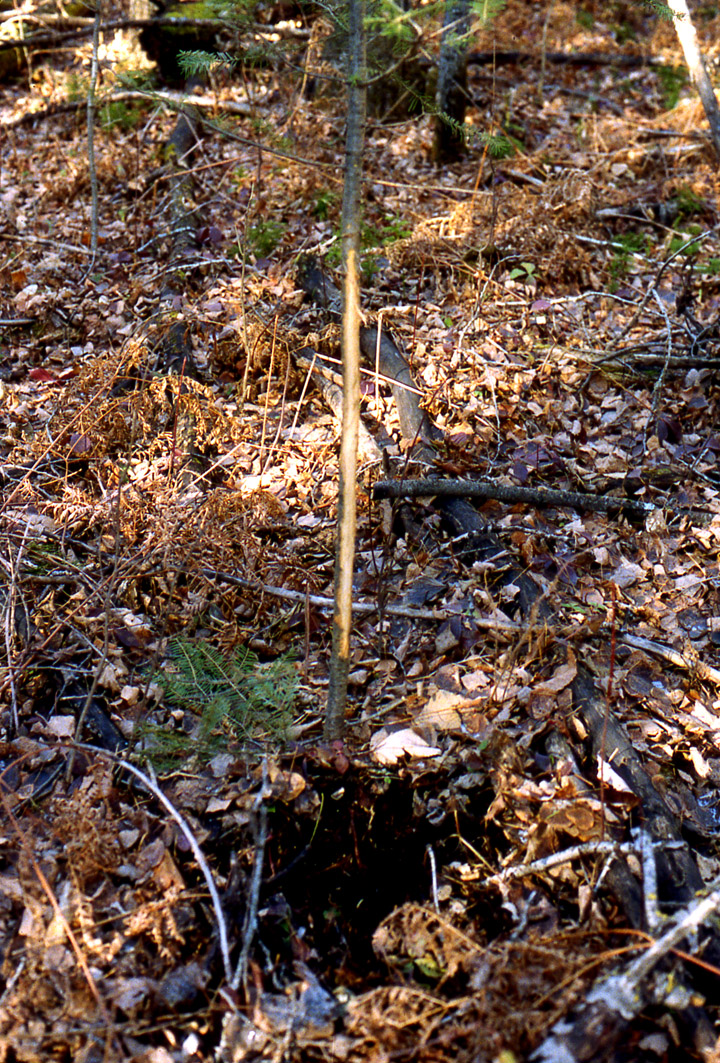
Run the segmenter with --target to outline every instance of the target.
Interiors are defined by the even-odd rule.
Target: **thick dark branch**
[[[374,499],[410,497],[476,498],[493,499],[512,504],[527,503],[539,506],[569,506],[583,511],[602,512],[615,512],[622,510],[637,514],[645,515],[666,509],[672,512],[690,515],[709,515],[711,511],[689,507],[678,507],[666,502],[664,506],[659,506],[654,503],[612,496],[600,496],[567,491],[520,487],[479,480],[448,480],[428,478],[422,479],[388,480],[377,481],[373,486]]]
[[[61,23],[70,28],[42,33],[35,33],[21,39],[0,41],[0,52],[19,47],[26,49],[57,46],[71,40],[91,36],[93,31],[93,19],[86,22],[78,20],[77,24]],[[157,19],[121,19],[104,22],[101,28],[101,33],[123,29],[135,29],[168,27],[213,30],[218,31],[228,24],[218,20],[208,19],[159,18]]]
[[[59,21],[57,30],[33,33],[22,39],[0,41],[0,52],[20,47],[28,49],[55,47],[72,40],[90,36],[93,30],[92,20],[70,19]],[[230,25],[227,21],[216,19],[199,19],[168,17],[150,18],[133,18],[110,20],[102,24],[101,33],[125,29],[168,28],[213,31],[218,32]],[[259,26],[253,30],[264,37],[269,34],[302,39],[307,35],[307,31],[298,30],[276,29],[271,26]]]
[[[606,65],[633,69],[649,66],[664,66],[662,60],[646,56],[604,53],[582,53],[549,52],[544,55],[545,62],[560,65],[584,66],[595,66]],[[513,50],[511,51],[491,51],[470,53],[467,58],[468,64],[479,66],[486,65],[496,65],[529,62],[541,62],[541,52]]]

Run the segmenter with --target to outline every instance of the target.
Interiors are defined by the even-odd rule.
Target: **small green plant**
[[[699,267],[700,271],[701,272],[707,275],[714,276],[720,274],[720,258],[710,258],[707,262]]]
[[[642,0],[643,4],[657,14],[660,18],[670,22],[672,22],[675,16],[673,10],[667,5],[661,2],[661,0]]]
[[[593,14],[589,10],[581,9],[576,12],[576,23],[583,29],[590,30],[594,27],[595,21]]]
[[[413,11],[406,11],[394,0],[381,0],[374,8],[373,13],[366,17],[365,23],[369,41],[376,34],[380,35],[391,43],[392,50],[395,55],[401,56],[407,53],[415,38],[415,34],[411,22]]]
[[[472,0],[471,7],[472,12],[475,17],[483,22],[487,22],[491,20],[505,9],[506,5],[506,0]]]
[[[699,196],[687,185],[682,185],[677,189],[674,197],[677,203],[678,215],[684,217],[702,213],[706,208],[705,201]]]
[[[509,274],[509,279],[514,280],[521,280],[526,283],[532,282],[537,280],[536,267],[534,263],[530,262],[522,262],[512,269]]]
[[[316,195],[315,201],[311,209],[313,216],[320,220],[327,220],[332,209],[337,202],[338,196],[336,192],[328,190],[323,190]]]
[[[68,76],[67,83],[67,97],[69,102],[73,103],[86,98],[89,87],[89,79],[78,77],[76,73],[72,73]]]
[[[247,234],[247,247],[256,258],[263,258],[269,256],[278,246],[285,232],[286,226],[279,222],[271,220],[256,222],[249,230]]]
[[[694,242],[688,243],[689,238],[699,235],[700,231],[700,227],[696,226],[688,226],[688,232],[681,232],[671,237],[667,249],[668,254],[674,254],[679,252],[685,257],[691,258],[696,256],[700,250],[700,242]]]
[[[380,229],[363,220],[360,229],[360,248],[364,249],[382,246],[382,238]]]
[[[232,71],[238,63],[238,58],[226,53],[211,53],[197,50],[193,51],[181,51],[178,55],[178,65],[184,77],[188,78],[199,75],[206,75],[212,71],[222,68]]]
[[[332,245],[329,249],[326,255],[326,262],[331,268],[335,268],[339,266],[342,260],[342,246],[338,232]]]
[[[648,250],[648,238],[645,234],[629,232],[616,236],[613,241],[613,247],[621,254],[629,255],[646,253]]]
[[[122,70],[115,66],[114,72],[120,85],[124,88],[133,91],[151,91],[155,86],[155,73],[153,70],[145,69],[136,70],[132,69],[126,70]]]
[[[687,84],[688,77],[687,72],[684,68],[666,65],[657,67],[656,71],[663,91],[663,102],[666,109],[671,110],[677,105],[682,88]]]
[[[62,552],[56,544],[51,542],[47,543],[37,539],[27,550],[28,568],[33,575],[44,575],[57,568],[58,562],[62,557]]]
[[[667,253],[672,255],[678,252],[687,258],[695,258],[700,252],[700,241],[693,240],[692,236],[700,236],[703,227],[696,222],[689,223],[680,221],[676,221],[673,227],[674,234],[669,239],[666,245]]]
[[[121,100],[107,102],[101,107],[99,113],[99,122],[102,128],[108,130],[118,128],[124,132],[128,132],[137,126],[143,115],[143,109],[134,105],[129,105]]]
[[[631,255],[646,252],[648,248],[648,237],[640,233],[627,233],[617,236],[613,241],[613,257],[610,264],[610,280],[609,290],[614,293],[618,288],[620,279],[626,276],[629,270],[629,263]]]
[[[403,90],[407,93],[408,101],[407,106],[409,115],[431,113],[434,106],[434,101],[426,91],[419,91],[417,87],[413,85],[408,81],[398,77],[398,82]]]
[[[381,267],[378,257],[374,255],[367,255],[362,258],[361,267],[361,276],[362,284],[367,287],[371,285],[376,274],[380,271]]]
[[[412,228],[406,219],[396,214],[391,215],[387,215],[378,229],[381,245],[384,246],[406,238],[412,234]]]
[[[292,710],[297,690],[297,677],[294,665],[286,658],[262,666],[250,651],[241,648],[230,660],[208,643],[181,636],[170,641],[167,668],[160,673],[158,681],[164,691],[166,703],[185,710],[197,718],[198,723],[191,736],[157,727],[146,727],[144,732],[150,752],[161,758],[194,754],[206,761],[227,746],[228,740],[242,741],[271,737],[278,739],[285,735],[292,718]]]
[[[368,284],[381,267],[378,257],[374,252],[411,235],[412,227],[402,216],[395,214],[388,214],[378,223],[374,225],[364,221],[361,222],[360,244],[363,252],[361,266],[364,282]],[[335,241],[326,254],[326,263],[333,268],[339,266],[342,260],[342,247],[339,227],[337,228]]]
[[[624,21],[612,27],[615,38],[618,44],[624,44],[630,41],[635,41],[637,37],[637,34],[634,28],[628,23]]]
[[[498,160],[510,157],[515,154],[517,142],[513,142],[513,138],[506,135],[487,132],[482,132],[476,137],[479,144],[487,148],[488,155],[492,158]]]
[[[361,222],[360,244],[363,252],[371,252],[376,249],[385,247],[412,234],[412,228],[406,220],[399,215],[387,215],[380,223],[373,225],[365,221]],[[339,228],[337,229],[335,242],[326,255],[326,260],[330,266],[338,266],[342,259],[342,249]],[[363,256],[362,269],[366,276],[371,278],[380,267],[374,255],[370,253]]]

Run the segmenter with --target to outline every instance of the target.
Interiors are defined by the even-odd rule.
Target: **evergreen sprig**
[[[292,710],[297,691],[297,678],[294,665],[287,657],[262,665],[255,654],[243,647],[228,659],[215,646],[203,641],[180,636],[170,641],[166,666],[157,679],[164,692],[166,704],[183,709],[198,717],[198,726],[191,735],[171,734],[164,728],[147,728],[148,746],[158,755],[187,755],[190,749],[202,759],[209,759],[223,748],[229,740],[244,741],[266,737],[283,738],[292,719]]]

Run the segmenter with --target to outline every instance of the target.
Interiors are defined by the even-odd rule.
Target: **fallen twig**
[[[263,763],[262,775],[263,779],[261,788],[253,804],[252,825],[255,843],[254,850],[254,860],[243,925],[243,940],[241,952],[230,986],[233,990],[237,990],[242,982],[245,987],[250,950],[257,926],[257,921],[262,875],[268,831],[268,813],[267,800],[271,795],[271,789],[269,785],[267,759]]]
[[[655,979],[651,988],[644,984],[659,962],[686,938],[712,919],[720,909],[720,888],[715,888],[705,899],[693,902],[678,915],[673,925],[631,964],[623,974],[615,974],[600,980],[582,1003],[582,1013],[573,1023],[564,1019],[557,1023],[531,1057],[534,1063],[571,1063],[596,1057],[595,1052],[587,1050],[601,1038],[604,1059],[618,1042],[627,1024],[641,1012],[650,998],[659,1003],[667,999],[672,991],[676,996],[681,987],[671,971],[665,977]]]
[[[699,678],[711,681],[720,686],[720,670],[709,665],[694,656],[686,655],[670,647],[639,636],[624,632],[620,637],[621,641],[634,648],[641,649],[660,657],[677,667],[692,671],[697,674]]]
[[[308,595],[304,592],[277,587],[212,569],[202,569],[201,574],[207,578],[225,580],[238,586],[266,593],[277,598],[303,603],[307,602],[319,608],[333,609],[334,605],[333,598],[314,595]],[[442,621],[458,615],[445,610],[433,610],[389,605],[385,605],[382,610],[387,614],[413,619]],[[509,621],[490,618],[473,618],[473,623],[482,628],[520,633],[525,629]],[[370,614],[378,612],[379,606],[374,603],[353,602],[353,613]]]
[[[153,780],[146,774],[127,761],[102,748],[82,743],[74,743],[77,747],[109,758],[120,767],[132,775],[158,800],[180,828],[202,873],[209,891],[218,927],[218,935],[226,980],[230,984],[234,977],[230,955],[227,925],[217,888],[215,884],[212,872],[188,823]]]
[[[620,843],[609,840],[596,840],[569,848],[529,863],[509,866],[496,874],[488,877],[482,881],[481,886],[486,887],[496,886],[508,881],[544,873],[551,869],[564,864],[572,862],[584,856],[591,856],[623,853],[627,854],[636,852],[636,845],[629,843]]]

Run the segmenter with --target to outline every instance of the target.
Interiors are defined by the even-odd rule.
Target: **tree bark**
[[[440,48],[436,97],[436,110],[433,149],[433,157],[436,162],[448,162],[457,160],[464,153],[465,141],[463,130],[467,101],[467,46],[470,27],[470,0],[446,0],[445,15]]]
[[[690,72],[691,78],[697,89],[710,126],[711,136],[716,155],[720,158],[720,112],[715,94],[708,75],[704,59],[700,49],[695,28],[687,4],[686,0],[668,0],[668,5],[673,12],[676,31]]]
[[[342,218],[342,237],[345,272],[342,336],[343,386],[342,433],[339,464],[338,517],[334,589],[334,609],[329,689],[324,734],[328,742],[342,739],[350,657],[350,640],[352,620],[352,587],[355,547],[356,517],[356,479],[359,417],[360,312],[359,261],[362,160],[366,109],[364,0],[348,0],[349,28],[348,67],[348,106],[345,173]]]

